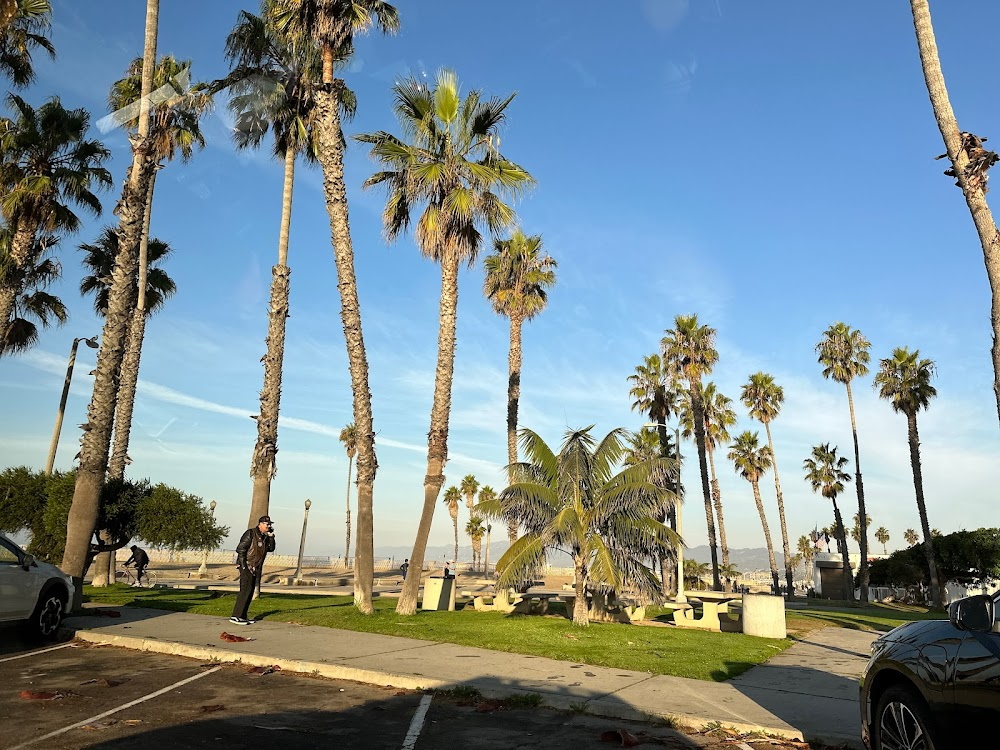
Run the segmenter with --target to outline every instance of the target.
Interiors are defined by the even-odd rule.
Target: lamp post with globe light
[[[674,428],[678,469],[677,474],[677,500],[675,505],[676,515],[676,534],[683,539],[682,522],[682,487],[680,479],[681,469],[680,434],[679,428]],[[684,571],[683,544],[678,544],[677,549],[677,594],[674,601],[681,604],[687,602],[684,586]],[[668,427],[661,423],[647,423],[642,426],[649,428]]]
[[[67,401],[69,393],[78,346],[81,341],[85,342],[88,347],[95,349],[99,348],[97,341],[97,335],[89,338],[81,337],[73,340],[56,421],[51,442],[45,470],[46,475],[52,474],[56,454]]]
[[[301,578],[302,565],[303,559],[309,510],[311,506],[311,501],[306,498],[304,505],[304,517],[301,537],[294,582],[298,584]]]

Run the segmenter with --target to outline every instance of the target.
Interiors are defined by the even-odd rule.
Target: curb
[[[514,693],[541,694],[547,707],[565,711],[576,711],[583,703],[587,714],[600,717],[645,722],[657,719],[698,731],[707,725],[717,723],[745,734],[758,732],[791,740],[803,741],[803,735],[799,730],[729,721],[719,722],[717,717],[644,710],[606,699],[611,696],[592,698],[576,698],[514,687],[499,689],[494,686],[480,686],[474,678],[459,683],[428,677],[396,674],[375,670],[282,658],[271,655],[239,652],[212,646],[195,646],[132,636],[109,635],[81,629],[74,632],[75,639],[97,645],[112,646],[132,650],[178,656],[227,664],[239,664],[256,667],[278,666],[284,671],[313,675],[329,679],[345,680],[379,686],[421,691],[453,688],[458,684],[470,685],[478,688],[486,698],[502,698]]]

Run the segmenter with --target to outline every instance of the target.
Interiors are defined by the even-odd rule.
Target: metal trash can
[[[425,611],[455,611],[456,589],[454,577],[431,576],[424,580],[423,589],[423,596],[421,609]]]

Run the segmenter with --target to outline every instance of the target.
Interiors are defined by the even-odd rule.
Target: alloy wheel
[[[885,705],[880,718],[880,747],[884,750],[930,750],[932,746],[923,726],[917,717],[906,703],[894,701]]]
[[[39,614],[38,623],[40,633],[44,636],[50,636],[55,633],[58,628],[61,621],[62,613],[62,601],[56,596],[51,596],[45,601]]]

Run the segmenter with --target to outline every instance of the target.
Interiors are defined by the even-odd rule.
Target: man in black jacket
[[[244,625],[253,624],[247,618],[249,606],[258,576],[262,573],[264,560],[267,554],[275,550],[275,541],[272,522],[268,515],[260,516],[258,524],[245,532],[236,548],[237,558],[237,567],[240,573],[240,589],[230,621],[235,624]]]

